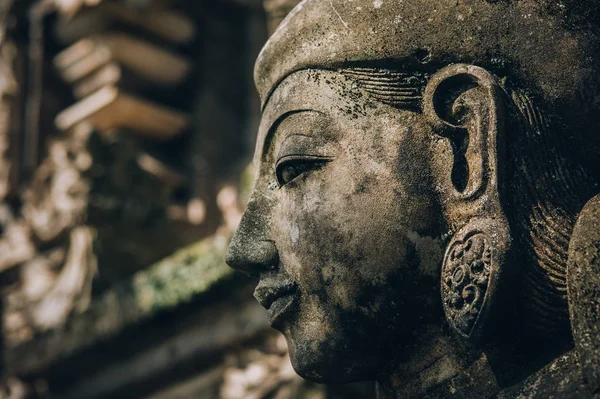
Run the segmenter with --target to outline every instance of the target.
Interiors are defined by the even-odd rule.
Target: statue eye
[[[304,174],[320,167],[330,160],[326,159],[320,158],[291,158],[285,157],[288,158],[278,162],[276,169],[276,174],[279,185],[283,186]]]

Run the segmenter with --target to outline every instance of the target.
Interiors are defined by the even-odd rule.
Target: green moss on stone
[[[233,271],[223,262],[229,240],[225,237],[217,235],[182,249],[171,256],[162,260],[144,271],[137,273],[131,281],[133,294],[137,305],[142,313],[151,313],[173,307],[179,304],[190,301],[194,297],[206,291],[214,285],[225,278],[232,275]]]

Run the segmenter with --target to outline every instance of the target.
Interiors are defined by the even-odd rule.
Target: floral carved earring
[[[510,249],[510,236],[505,221],[491,218],[476,218],[467,223],[453,238],[447,248],[442,269],[442,282],[441,287],[444,311],[448,322],[458,335],[471,342],[476,343],[480,340],[485,325],[497,296],[498,285],[503,272],[507,268],[508,256]]]

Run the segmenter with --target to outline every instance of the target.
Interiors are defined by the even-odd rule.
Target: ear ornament
[[[440,179],[438,185],[444,198],[444,210],[449,224],[458,228],[446,250],[441,273],[441,291],[443,308],[449,325],[463,340],[475,345],[479,344],[491,325],[489,318],[497,320],[502,311],[498,305],[507,298],[499,299],[502,284],[512,266],[509,257],[511,242],[509,226],[500,201],[499,179],[502,174],[504,122],[504,93],[493,75],[484,69],[473,65],[455,64],[442,69],[432,76],[424,92],[424,112],[436,134],[446,139],[451,149],[434,161]]]
[[[500,277],[507,261],[506,257],[510,249],[510,237],[506,224],[499,220],[487,218],[474,218],[455,234],[448,246],[444,258],[441,275],[442,279],[442,294],[443,306],[447,321],[454,331],[462,338],[471,342],[478,342],[483,334],[484,327],[493,307]]]

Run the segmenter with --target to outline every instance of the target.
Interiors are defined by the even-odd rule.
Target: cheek
[[[340,218],[340,211],[348,206],[348,197],[343,187],[338,187],[334,171],[316,171],[280,190],[275,237],[283,268],[310,294],[318,294],[324,290],[334,278],[339,277],[339,270],[349,259],[354,240],[352,228]]]
[[[413,247],[401,225],[397,223],[400,218],[398,205],[394,199],[398,188],[393,186],[388,176],[376,173],[368,174],[350,173],[346,171],[357,170],[341,163],[316,172],[296,184],[281,190],[275,236],[283,267],[299,284],[306,294],[315,295],[328,304],[347,310],[363,307],[370,307],[369,302],[374,302],[373,290],[389,286],[392,273],[396,275],[411,253]],[[370,300],[360,300],[362,292],[369,292]]]

